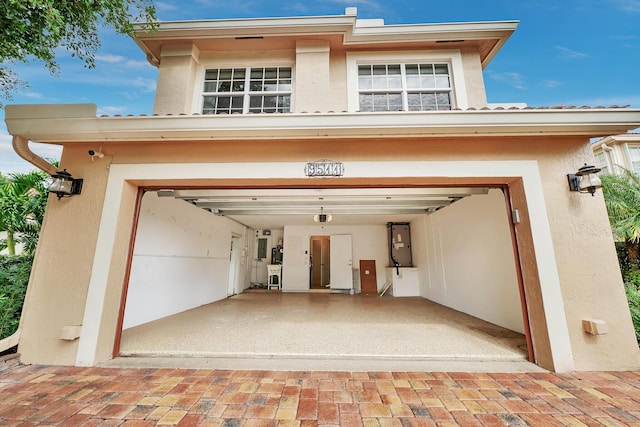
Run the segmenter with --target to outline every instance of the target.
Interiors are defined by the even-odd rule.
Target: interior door
[[[330,289],[353,289],[352,252],[352,235],[331,235],[332,248],[330,254],[330,261],[331,265],[330,274]]]
[[[330,275],[330,236],[311,236],[310,241],[310,289],[325,289],[329,285]]]
[[[229,296],[237,294],[237,289],[239,266],[239,258],[238,254],[239,238],[234,236],[231,241],[229,261],[227,292],[227,296]]]

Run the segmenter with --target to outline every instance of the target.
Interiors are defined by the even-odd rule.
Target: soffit
[[[162,40],[150,40],[146,42],[146,46],[153,56],[159,58],[160,52],[163,46],[180,46],[186,44],[192,44],[198,49],[201,58],[220,52],[290,51],[295,51],[297,41],[310,40],[316,41],[321,40],[329,42],[330,49],[334,52],[344,50],[351,52],[376,51],[388,51],[409,50],[468,49],[477,50],[483,63],[500,44],[500,39],[468,40],[430,41],[399,41],[394,43],[382,42],[372,42],[345,46],[341,35],[333,35],[304,35],[293,38],[289,37],[267,37],[259,39],[213,38],[177,40],[166,41]]]

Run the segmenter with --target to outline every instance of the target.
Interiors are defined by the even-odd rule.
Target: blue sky
[[[519,27],[485,71],[485,83],[489,102],[524,102],[531,106],[574,105],[627,105],[640,109],[640,0],[450,0],[443,2],[420,0],[316,0],[294,1],[163,0],[155,2],[160,21],[176,20],[343,14],[345,7],[358,7],[358,18],[384,18],[386,24],[397,24],[513,20],[520,20]],[[96,69],[87,69],[64,51],[59,52],[60,72],[54,77],[38,62],[11,67],[32,86],[16,94],[10,103],[95,103],[100,114],[150,114],[158,71],[146,62],[144,55],[130,38],[105,30],[102,34],[102,47],[97,57]],[[0,110],[0,173],[28,171],[33,166],[14,155],[4,121],[4,111]],[[46,145],[33,150],[47,157],[59,157],[59,150]]]

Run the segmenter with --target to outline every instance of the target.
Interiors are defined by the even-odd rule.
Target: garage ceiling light
[[[314,215],[313,218],[315,222],[323,223],[330,222],[332,219],[332,215],[328,215],[323,213],[323,207],[321,207],[320,214]]]

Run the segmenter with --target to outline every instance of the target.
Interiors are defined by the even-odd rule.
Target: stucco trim
[[[540,175],[537,161],[520,161],[366,162],[345,162],[345,178],[390,178],[407,177],[490,178],[503,177],[507,178],[522,177],[531,218],[531,226],[542,295],[547,324],[554,326],[549,329],[549,340],[552,352],[553,363],[555,371],[569,371],[575,368],[555,257]],[[105,315],[104,298],[107,293],[121,290],[109,289],[109,272],[113,257],[117,226],[124,191],[128,181],[139,180],[164,182],[172,180],[259,179],[299,179],[305,164],[298,162],[286,163],[230,163],[218,164],[214,167],[207,163],[193,164],[129,164],[111,165],[85,308],[83,323],[83,334],[80,339],[75,363],[80,366],[91,366],[104,360],[98,360],[97,350],[101,333],[100,329],[102,320]],[[102,336],[114,336],[109,332]],[[372,177],[373,170],[376,176]]]

